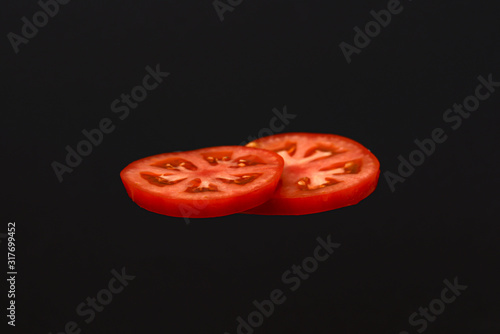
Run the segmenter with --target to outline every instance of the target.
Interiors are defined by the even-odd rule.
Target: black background
[[[236,333],[236,318],[253,312],[252,300],[268,299],[272,289],[282,289],[288,299],[254,333],[399,333],[404,330],[417,334],[407,317],[439,296],[445,279],[469,286],[424,332],[428,333],[500,333],[500,315],[498,267],[498,161],[500,90],[492,94],[456,131],[443,121],[443,112],[473,93],[480,75],[500,81],[500,28],[495,1],[402,1],[403,11],[348,64],[338,45],[343,41],[353,45],[354,28],[371,20],[370,10],[386,9],[387,1],[336,2],[295,0],[279,1],[245,0],[220,21],[211,1],[73,1],[60,7],[59,13],[15,54],[6,36],[1,44],[2,98],[2,206],[1,233],[6,233],[8,221],[16,221],[17,287],[16,329],[4,324],[10,333],[60,333],[68,321],[77,321],[83,333]],[[319,214],[293,217],[254,216],[239,214],[217,218],[186,221],[150,213],[134,204],[128,197],[118,176],[121,169],[134,160],[158,153],[222,145],[237,145],[269,125],[273,108],[284,109],[296,116],[283,132],[316,132],[342,134],[366,145],[381,161],[381,175],[377,191],[357,205]],[[413,140],[428,138],[434,128],[443,128],[449,138],[392,193],[383,175],[387,171],[397,173],[399,155],[406,157],[416,148]],[[107,116],[116,127],[60,184],[50,163],[64,162],[66,145],[73,147],[84,138],[80,131],[94,128]],[[312,254],[318,237],[328,237],[342,246],[293,292],[281,280],[282,273]],[[148,66],[157,66],[171,75],[122,121],[110,109],[111,102],[141,83]],[[77,305],[107,286],[113,268],[136,277],[89,325],[75,312]],[[3,1],[0,31],[20,34],[23,15],[30,19],[40,8],[35,1]],[[0,245],[3,255],[7,252],[5,238]]]

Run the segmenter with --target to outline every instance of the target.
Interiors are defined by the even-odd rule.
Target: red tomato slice
[[[273,215],[297,215],[321,212],[356,204],[373,192],[376,187],[380,171],[378,159],[367,149],[360,144],[350,139],[338,135],[306,133],[285,133],[261,138],[247,144],[248,147],[262,148],[276,152],[283,157],[285,164],[280,183],[271,199],[262,205],[247,211],[246,213]]]
[[[161,154],[141,159],[130,164],[121,171],[120,175],[127,192],[131,199],[146,210],[169,216],[191,218],[214,217],[237,213],[251,208],[263,203],[271,197],[278,183],[284,164],[283,159],[276,153],[260,149],[237,146],[222,146],[183,152],[177,152]]]

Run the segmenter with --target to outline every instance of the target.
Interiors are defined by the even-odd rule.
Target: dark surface
[[[8,221],[16,221],[17,280],[16,285],[16,329],[2,323],[10,333],[60,333],[68,321],[77,321],[82,333],[237,333],[237,316],[246,317],[255,309],[251,301],[267,299],[274,288],[283,290],[287,298],[254,333],[415,333],[423,327],[409,325],[408,317],[440,296],[446,278],[469,287],[428,326],[425,333],[500,333],[500,314],[498,269],[499,233],[497,208],[500,204],[498,162],[500,87],[455,131],[443,119],[444,111],[474,93],[480,75],[500,81],[500,30],[495,2],[455,1],[403,1],[404,10],[348,64],[338,45],[343,41],[353,45],[354,28],[371,20],[370,11],[386,8],[387,0],[331,4],[324,1],[287,0],[279,1],[245,0],[220,21],[210,1],[71,1],[16,54],[6,37],[2,43],[2,129],[1,133],[3,182],[1,234],[6,232]],[[222,145],[236,145],[269,126],[273,108],[284,109],[297,116],[283,131],[337,133],[361,142],[381,160],[381,176],[377,191],[358,205],[320,214],[292,217],[238,215],[190,221],[158,215],[142,209],[129,200],[119,177],[120,170],[134,160],[157,153]],[[66,144],[74,148],[83,137],[81,130],[94,128],[107,116],[116,127],[60,184],[50,164],[54,161],[64,162]],[[448,137],[393,193],[383,175],[387,170],[397,174],[399,154],[407,158],[416,147],[413,140],[429,138],[433,129],[442,128]],[[342,244],[294,293],[281,280],[282,273],[313,254],[319,236]],[[124,121],[111,111],[110,103],[142,82],[147,66],[171,73]],[[75,311],[78,305],[108,286],[113,271],[123,268],[136,278],[87,324]],[[5,1],[0,14],[1,31],[20,33],[23,15],[30,18],[40,9],[35,1]],[[0,248],[7,253],[5,238]]]

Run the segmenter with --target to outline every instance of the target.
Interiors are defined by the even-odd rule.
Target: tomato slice
[[[248,147],[261,148],[276,152],[283,157],[285,164],[280,183],[271,199],[262,205],[247,211],[246,213],[274,215],[297,215],[321,212],[356,204],[373,192],[376,187],[380,173],[378,160],[369,150],[353,140],[341,136],[329,134],[299,133],[285,133],[261,138],[247,144]]]
[[[240,146],[222,146],[183,152],[177,152],[161,154],[141,159],[130,164],[121,171],[120,175],[127,192],[131,199],[146,210],[169,216],[191,218],[216,217],[240,212],[262,204],[271,197],[279,181],[284,164],[283,159],[276,153],[260,149]]]

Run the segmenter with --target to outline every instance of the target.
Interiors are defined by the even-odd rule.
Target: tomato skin
[[[241,212],[264,203],[272,196],[277,185],[284,165],[283,159],[278,155],[270,151],[252,148],[247,148],[239,146],[224,146],[190,151],[161,154],[144,158],[133,162],[123,169],[120,174],[123,183],[127,193],[132,200],[141,207],[149,211],[168,216],[188,218],[204,218],[217,217]],[[248,192],[236,191],[234,195],[228,192],[227,196],[219,196],[215,198],[209,192],[204,193],[190,194],[187,199],[185,194],[176,197],[176,193],[165,192],[165,196],[159,195],[157,189],[130,175],[139,173],[153,162],[170,157],[188,157],[196,154],[200,155],[209,150],[219,150],[226,151],[230,150],[242,151],[251,153],[260,157],[267,157],[268,166],[262,168],[270,171],[265,177],[266,182],[255,188],[249,185]],[[203,168],[192,177],[204,174]],[[234,186],[236,190],[243,189],[238,186]]]
[[[347,193],[333,192],[319,199],[314,197],[296,198],[289,198],[285,199],[272,196],[270,200],[259,206],[246,211],[247,214],[266,215],[302,215],[323,212],[357,204],[363,199],[370,195],[375,189],[377,185],[380,172],[378,170],[376,178],[372,181],[364,184],[360,187],[353,189]],[[280,186],[278,185],[277,191]]]
[[[282,177],[275,192],[270,200],[259,206],[246,211],[245,213],[263,215],[300,215],[316,213],[332,210],[356,204],[371,194],[375,189],[377,185],[380,173],[380,164],[377,158],[366,148],[354,140],[341,136],[330,134],[304,133],[284,133],[282,134],[260,138],[248,144],[251,147],[267,148],[276,147],[276,143],[290,141],[290,138],[299,138],[304,140],[313,142],[319,138],[330,141],[334,143],[344,143],[347,145],[354,145],[359,152],[359,158],[363,164],[364,168],[369,172],[351,185],[339,191],[323,192],[314,191],[295,196],[283,188],[283,180],[287,178],[287,170],[292,170],[296,167],[287,166],[286,161]]]
[[[152,194],[142,189],[132,187],[125,181],[123,181],[127,192],[129,196],[136,204],[145,209],[160,214],[174,217],[187,218],[207,218],[216,217],[238,213],[259,205],[271,198],[280,179],[276,178],[275,180],[264,187],[251,193],[242,195],[236,197],[217,199],[206,201],[202,199],[196,201],[192,201],[183,199],[176,200],[175,202]]]

